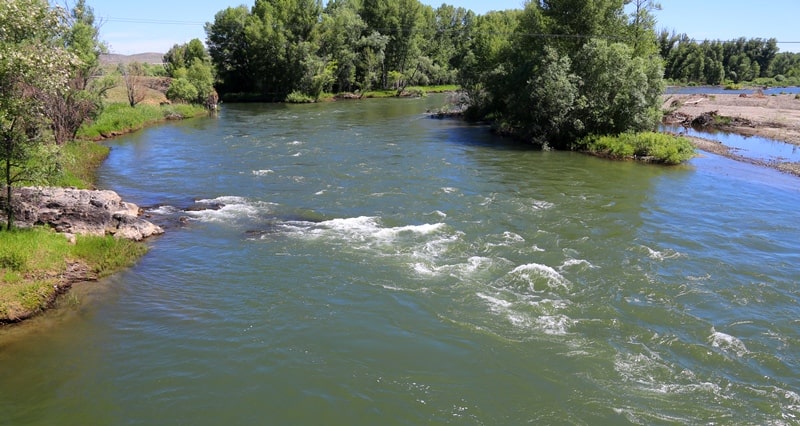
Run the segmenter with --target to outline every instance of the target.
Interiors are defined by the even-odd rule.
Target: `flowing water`
[[[800,179],[707,154],[677,168],[608,161],[573,153],[529,151],[505,144],[482,128],[425,118],[423,112],[444,102],[440,96],[420,100],[376,100],[315,105],[226,105],[218,117],[163,125],[109,142],[113,150],[100,175],[100,184],[149,209],[169,229],[135,267],[98,283],[79,285],[55,312],[0,333],[0,424],[29,425],[78,424],[323,424],[327,425],[426,424],[794,424],[800,421]]]

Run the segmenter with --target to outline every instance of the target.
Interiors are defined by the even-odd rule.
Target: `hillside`
[[[100,58],[101,64],[106,65],[110,64],[115,65],[121,63],[128,63],[135,62],[153,64],[159,64],[163,63],[163,53],[147,52],[149,53],[143,53],[131,55],[111,54],[102,54]]]

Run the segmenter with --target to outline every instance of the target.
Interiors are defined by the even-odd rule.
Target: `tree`
[[[512,17],[517,21],[504,25],[514,31],[506,37],[496,35],[505,15],[491,15],[491,26],[485,27],[479,18],[471,55],[467,57],[461,79],[468,88],[473,105],[468,116],[479,119],[491,118],[513,133],[535,144],[560,148],[572,148],[584,137],[590,134],[603,135],[654,129],[658,121],[660,102],[663,85],[661,61],[650,56],[656,52],[656,37],[630,37],[631,25],[645,31],[647,26],[640,20],[645,17],[640,9],[639,24],[627,22],[623,0],[544,0],[527,3],[525,9]],[[481,36],[482,28],[490,28],[495,35]],[[623,40],[629,43],[608,42],[609,38]],[[642,1],[639,6],[644,7],[649,3]],[[642,43],[649,39],[647,49]]]
[[[61,37],[63,45],[80,60],[70,71],[71,75],[67,83],[53,92],[37,91],[37,96],[41,98],[41,104],[50,122],[56,144],[60,145],[74,139],[80,126],[89,119],[96,117],[102,109],[102,99],[107,91],[116,84],[109,78],[93,78],[100,68],[99,59],[100,54],[106,51],[105,45],[99,41],[99,29],[95,21],[93,9],[85,4],[85,0],[79,0],[66,17],[66,26]]]
[[[59,35],[64,33],[65,16],[63,10],[50,8],[45,0],[7,0],[0,4],[0,85],[0,163],[5,191],[4,205],[8,229],[13,228],[12,187],[22,182],[35,182],[52,162],[38,162],[34,161],[41,153],[49,151],[43,140],[43,131],[46,126],[46,118],[43,113],[41,100],[35,93],[53,93],[67,83],[72,69],[79,63],[79,59],[59,44]]]
[[[319,45],[318,56],[336,65],[333,74],[335,91],[352,91],[357,85],[357,74],[359,62],[359,42],[367,26],[358,14],[356,7],[350,2],[332,1],[327,4],[326,10],[319,25]]]
[[[603,135],[613,135],[626,132],[655,131],[661,116],[660,101],[664,88],[662,76],[664,72],[660,62],[634,56],[632,47],[622,43],[608,43],[607,41],[594,39],[584,45],[573,61],[573,71],[581,78],[581,92],[582,98],[575,112],[575,119],[580,121],[584,130],[577,128],[574,136],[579,138],[591,133]]]
[[[203,104],[212,110],[216,105],[216,100],[212,102],[208,99],[216,99],[216,93],[213,86],[215,78],[211,58],[202,43],[199,39],[192,39],[189,43],[174,45],[164,56],[165,69],[172,81],[167,92],[168,99],[183,102]]]
[[[234,8],[228,8],[216,13],[213,23],[206,23],[205,28],[207,39],[208,50],[216,69],[221,91],[227,93],[234,93],[251,92],[255,90],[255,79],[254,54],[251,44],[248,40],[247,32],[248,22],[252,19],[249,11],[244,5]]]
[[[198,98],[198,90],[190,81],[185,78],[177,78],[172,80],[172,82],[166,93],[166,97],[170,100],[176,102],[183,102],[188,103],[195,102]]]
[[[127,97],[130,106],[134,107],[146,98],[146,87],[143,82],[143,78],[145,74],[142,64],[135,62],[127,64],[119,64],[118,69],[122,76],[125,85]]]
[[[655,25],[657,21],[651,12],[662,10],[661,4],[653,0],[629,0],[633,10],[631,13],[630,25],[632,41],[628,43],[632,46],[635,56],[649,56],[657,51],[658,45],[656,41]]]

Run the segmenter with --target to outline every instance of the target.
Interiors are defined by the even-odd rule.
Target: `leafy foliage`
[[[516,18],[516,25],[506,25],[514,31],[509,41],[488,39],[489,45],[478,44],[477,55],[467,70],[462,70],[461,77],[472,101],[467,117],[474,119],[493,119],[503,123],[503,129],[538,145],[563,149],[572,148],[577,140],[590,134],[618,134],[623,132],[655,130],[660,116],[660,96],[663,91],[662,68],[657,56],[654,38],[647,38],[642,35],[650,30],[646,7],[641,8],[629,22],[624,14],[623,1],[553,0],[541,2],[530,2]],[[491,17],[494,22],[509,16],[496,15]],[[629,40],[627,44],[607,39]]]
[[[164,55],[164,66],[168,76],[173,79],[166,93],[167,98],[172,101],[201,104],[207,104],[212,109],[216,104],[217,95],[213,86],[215,78],[211,58],[202,43],[199,39],[193,39],[188,43],[180,45],[176,44]]]
[[[665,30],[659,33],[658,40],[661,55],[665,62],[665,78],[678,82],[717,85],[730,81],[736,83],[780,75],[795,74],[800,78],[800,54],[778,54],[777,39],[747,39],[743,38],[727,41],[712,41],[706,40],[699,42],[692,40],[685,34],[670,33]]]
[[[686,138],[659,133],[648,132],[640,133],[625,133],[615,136],[592,136],[583,141],[582,148],[595,153],[613,158],[631,159],[635,158],[663,164],[679,164],[693,157],[695,152],[693,146]]]
[[[65,17],[63,10],[50,8],[45,0],[7,0],[0,4],[0,167],[6,192],[3,202],[6,212],[7,228],[13,228],[13,212],[11,208],[12,186],[25,182],[37,182],[50,170],[34,166],[42,164],[51,165],[47,162],[34,161],[53,152],[44,145],[44,132],[47,126],[47,118],[43,105],[43,100],[56,95],[60,89],[66,85],[71,76],[70,71],[80,64],[79,59],[71,52],[64,48],[60,36],[66,32]]]

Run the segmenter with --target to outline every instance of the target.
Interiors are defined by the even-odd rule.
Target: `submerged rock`
[[[72,188],[26,187],[14,190],[13,203],[16,225],[22,227],[41,225],[50,226],[58,232],[76,234],[101,235],[110,235],[138,241],[164,232],[162,228],[140,217],[140,210],[135,204],[122,201],[121,197],[116,192],[108,190],[81,190]]]

